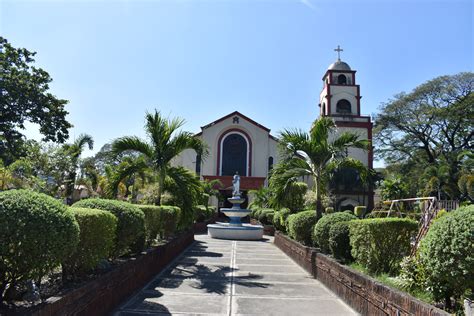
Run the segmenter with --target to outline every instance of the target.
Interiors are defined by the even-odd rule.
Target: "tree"
[[[66,195],[72,204],[74,188],[75,182],[76,184],[77,170],[79,169],[80,157],[86,145],[89,149],[93,149],[93,140],[91,136],[87,134],[80,134],[76,140],[71,144],[65,144],[63,147],[64,152],[70,157],[72,165],[70,169],[66,171],[67,174],[65,183]]]
[[[409,197],[408,188],[407,184],[403,182],[403,180],[399,177],[391,177],[393,178],[388,178],[384,180],[381,184],[381,195],[384,200],[390,200],[407,198]]]
[[[369,140],[360,140],[356,134],[347,132],[331,137],[335,132],[336,125],[332,119],[326,117],[322,117],[314,122],[309,133],[306,133],[300,130],[286,130],[281,133],[280,137],[280,141],[283,157],[282,161],[274,168],[270,181],[270,186],[280,191],[285,191],[287,186],[291,185],[302,177],[309,177],[313,180],[314,188],[316,195],[316,214],[319,219],[322,215],[322,196],[325,191],[334,172],[343,168],[352,168],[358,171],[362,179],[367,179],[370,172],[360,161],[347,157],[346,153],[348,148],[356,148],[368,150],[370,145]]]
[[[459,198],[460,194],[457,184],[460,177],[460,170],[463,163],[460,153],[473,150],[474,145],[472,123],[474,119],[474,73],[466,72],[451,76],[442,76],[429,81],[417,87],[411,93],[400,93],[387,103],[383,104],[377,117],[374,131],[378,156],[386,161],[388,165],[397,164],[410,165],[410,168],[400,175],[413,174],[412,180],[418,183],[418,192],[424,188],[427,181],[431,181],[436,188],[441,190],[440,194],[453,198]],[[432,170],[425,172],[426,176],[422,181],[418,181],[420,171],[430,166]],[[441,174],[443,181],[439,182]]]
[[[18,131],[24,128],[25,121],[39,124],[41,134],[45,136],[42,140],[64,143],[68,137],[68,129],[73,126],[66,120],[67,112],[64,108],[68,101],[57,98],[49,92],[49,84],[52,80],[48,73],[42,69],[33,66],[35,53],[23,48],[15,48],[4,38],[0,36],[0,58],[1,70],[0,91],[0,157],[7,165],[24,154],[24,136]]]
[[[186,149],[194,149],[200,155],[204,157],[207,153],[207,148],[203,142],[188,132],[178,131],[184,124],[184,120],[178,118],[170,119],[163,118],[159,112],[155,110],[155,113],[146,113],[146,121],[145,128],[149,141],[146,141],[134,136],[127,136],[120,138],[113,142],[112,147],[113,151],[118,154],[128,151],[132,151],[143,155],[146,165],[150,167],[157,175],[157,199],[155,202],[158,206],[161,202],[161,195],[163,192],[166,176],[168,175],[177,182],[181,181],[183,173],[175,168],[171,167],[171,160]]]

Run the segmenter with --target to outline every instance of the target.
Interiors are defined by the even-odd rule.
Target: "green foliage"
[[[74,207],[97,209],[111,212],[117,217],[118,221],[113,255],[116,257],[126,254],[131,251],[137,252],[143,249],[145,241],[145,215],[138,207],[128,203],[119,201],[102,199],[85,199],[75,203]]]
[[[350,242],[352,249],[351,253],[355,260],[362,265],[367,268],[370,273],[396,273],[399,269],[400,262],[410,251],[411,247],[410,242],[418,228],[418,223],[412,220],[404,218],[377,218],[373,219],[368,219],[353,221],[349,222],[350,234]]]
[[[458,182],[462,174],[461,167],[468,159],[472,161],[472,157],[462,155],[463,152],[472,152],[472,122],[474,115],[474,72],[463,72],[454,75],[437,77],[418,86],[408,93],[400,93],[383,105],[375,120],[374,135],[378,156],[386,161],[388,169],[402,178],[409,187],[411,195],[424,191],[429,192],[445,199],[455,199],[468,198],[458,189]]]
[[[327,214],[334,213],[334,208],[332,207],[326,207],[325,210],[326,215]]]
[[[198,179],[189,183],[189,171],[183,168],[175,168],[171,167],[171,160],[182,152],[187,149],[193,149],[204,158],[207,154],[207,146],[190,132],[178,131],[184,124],[184,120],[178,118],[168,119],[162,116],[156,109],[153,113],[147,113],[146,118],[145,131],[148,137],[148,141],[143,140],[135,136],[128,136],[120,138],[114,141],[112,145],[113,151],[117,154],[130,151],[141,154],[157,177],[157,199],[154,204],[161,205],[161,195],[165,189],[165,181],[170,180],[169,191],[183,202],[180,206],[183,213],[182,220],[184,225],[191,225],[193,220],[192,211],[192,205],[197,204],[202,192],[201,190],[198,195],[195,188],[202,189]]]
[[[161,206],[160,224],[160,234],[163,238],[167,238],[173,235],[178,227],[178,224],[180,220],[181,215],[181,211],[179,207],[173,206]]]
[[[64,142],[68,137],[68,129],[73,126],[66,120],[67,112],[64,108],[68,101],[57,98],[49,92],[49,85],[52,80],[48,73],[42,69],[31,65],[35,62],[34,57],[35,53],[23,48],[15,48],[4,38],[0,36],[0,62],[2,66],[1,74],[1,91],[0,106],[1,110],[0,139],[0,158],[8,165],[23,154],[23,135],[18,131],[24,128],[25,120],[39,125],[39,130],[45,141]]]
[[[287,229],[289,236],[297,241],[302,243],[306,245],[311,245],[311,232],[313,231],[314,225],[318,222],[317,216],[315,211],[305,211],[290,215],[288,218],[288,225]]]
[[[463,199],[468,199],[472,201],[474,201],[474,173],[470,172],[468,172],[461,175],[457,183],[459,190],[462,195]]]
[[[63,273],[67,275],[70,274],[74,275],[87,272],[95,268],[101,259],[108,259],[112,253],[118,220],[111,212],[96,209],[76,208],[70,208],[70,211],[75,217],[80,229],[80,234],[79,243],[75,251],[63,263]]]
[[[329,232],[329,248],[332,255],[337,259],[343,262],[350,262],[354,259],[351,254],[351,250],[349,232],[349,227],[348,222],[336,222],[330,227]]]
[[[419,258],[419,252],[414,256],[408,256],[402,259],[400,265],[401,269],[400,270],[398,286],[407,291],[411,292],[421,290],[424,286],[426,279],[423,266],[421,264]]]
[[[160,206],[148,205],[135,205],[144,213],[145,225],[146,239],[147,245],[150,245],[157,237],[160,232],[161,226],[161,212],[162,208]]]
[[[369,149],[369,142],[366,140],[360,140],[358,135],[346,132],[340,134],[334,139],[330,137],[336,127],[334,121],[330,118],[322,117],[314,122],[309,133],[304,132],[300,130],[286,130],[280,134],[280,142],[283,159],[274,168],[270,180],[270,187],[274,189],[276,193],[285,191],[290,184],[297,181],[303,177],[309,177],[313,180],[316,197],[316,211],[318,219],[322,216],[323,207],[322,202],[322,196],[325,192],[332,176],[336,170],[343,168],[352,168],[356,170],[364,181],[367,179],[370,172],[360,161],[347,157],[346,153],[348,148],[359,148],[365,150]]]
[[[424,239],[422,239],[419,250],[420,263],[424,268],[426,279],[426,283],[437,300],[449,297],[459,298],[464,294],[466,290],[474,288],[474,206],[467,206],[451,212],[435,221],[430,228]]]
[[[294,212],[299,211],[304,209],[304,198],[308,188],[307,184],[299,181],[295,178],[289,180],[283,177],[270,178],[269,188],[270,192],[270,205],[280,208],[288,208]]]
[[[338,212],[323,216],[314,227],[312,238],[314,245],[320,248],[322,252],[327,253],[330,251],[329,244],[329,232],[331,228],[335,223],[340,222],[349,221],[358,218],[352,214],[344,212]]]
[[[258,218],[257,218],[261,224],[266,225],[272,225],[273,223],[273,218],[275,211],[274,209],[260,209],[258,213]]]
[[[203,222],[209,219],[213,216],[215,208],[209,207],[207,207],[203,205],[198,205],[193,207],[194,211],[194,214],[195,222]]]
[[[271,194],[271,190],[266,187],[262,187],[257,190],[249,190],[249,194],[251,195],[251,202],[249,205],[249,209],[252,209],[256,207],[261,208],[267,208],[270,206]]]
[[[357,217],[362,218],[363,218],[366,212],[366,209],[368,209],[364,206],[356,206],[354,209],[354,213]]]
[[[37,280],[56,267],[73,252],[79,241],[79,227],[73,215],[67,211],[67,207],[58,201],[47,195],[26,190],[12,190],[0,192],[0,286],[0,296],[8,284],[11,288],[20,281],[31,279]]]
[[[291,215],[291,211],[288,209],[284,208],[274,213],[273,222],[274,227],[275,225],[275,229],[284,232],[286,232],[286,221],[289,215]]]
[[[381,191],[382,199],[387,200],[400,199],[408,197],[409,193],[409,190],[407,184],[403,182],[401,178],[399,177],[392,177],[394,178],[385,179],[382,183],[381,187]]]

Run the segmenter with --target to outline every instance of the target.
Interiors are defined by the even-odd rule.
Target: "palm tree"
[[[146,113],[146,119],[145,130],[148,137],[148,142],[135,136],[125,136],[114,141],[112,145],[112,150],[117,154],[129,151],[141,154],[145,161],[139,163],[143,166],[147,166],[153,170],[157,176],[157,198],[155,202],[158,206],[161,202],[161,195],[163,192],[167,176],[172,177],[176,177],[175,181],[179,182],[178,176],[180,174],[177,170],[171,169],[171,160],[186,149],[193,149],[204,158],[207,154],[207,148],[203,142],[188,132],[177,131],[184,125],[185,121],[179,118],[169,119],[163,118],[159,112],[155,110],[155,113]]]
[[[345,168],[352,168],[358,171],[363,180],[367,179],[370,171],[359,161],[346,156],[348,148],[359,148],[368,151],[370,144],[368,140],[360,140],[356,134],[346,132],[342,133],[338,136],[335,135],[336,127],[332,119],[325,117],[321,117],[313,123],[312,127],[309,134],[300,130],[284,130],[280,136],[280,142],[282,149],[283,159],[274,169],[270,179],[272,187],[285,192],[287,187],[291,185],[295,182],[308,177],[312,179],[316,196],[316,214],[319,219],[322,215],[322,205],[321,200],[324,193],[333,174],[338,170]]]
[[[76,182],[77,171],[79,167],[80,157],[86,145],[92,151],[94,142],[92,137],[87,134],[80,134],[76,140],[71,144],[65,144],[63,147],[64,152],[70,160],[71,165],[70,170],[67,171],[65,183],[66,191],[66,195],[68,199],[68,203],[72,203],[75,182]]]

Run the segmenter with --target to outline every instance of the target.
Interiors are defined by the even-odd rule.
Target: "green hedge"
[[[258,213],[258,218],[257,218],[261,224],[266,225],[272,225],[273,223],[273,218],[275,211],[274,209],[260,209]]]
[[[203,205],[197,205],[193,207],[194,215],[195,222],[203,222],[209,219],[213,216],[214,212],[212,208],[211,210],[211,207],[207,207]]]
[[[70,208],[70,212],[75,216],[80,228],[80,241],[74,253],[65,260],[63,264],[63,273],[77,275],[89,271],[95,268],[101,259],[108,259],[113,251],[114,241],[116,233],[118,219],[110,212],[96,209],[76,208]]]
[[[362,218],[363,218],[366,213],[367,208],[365,207],[367,206],[356,206],[354,209],[354,213],[357,217]]]
[[[311,210],[309,211],[305,211],[290,215],[288,218],[288,228],[287,226],[289,236],[294,239],[306,245],[311,245],[311,233],[313,230],[314,226],[317,222],[316,212]]]
[[[424,275],[426,279],[426,284],[432,291],[435,299],[439,300],[450,297],[460,298],[468,289],[474,289],[474,205],[462,207],[455,211],[450,212],[434,221],[426,236],[422,239],[419,250],[419,259],[424,271]]]
[[[19,281],[31,279],[37,280],[55,268],[74,251],[79,241],[79,227],[73,215],[67,211],[67,207],[55,199],[44,194],[26,190],[0,191],[0,296],[8,285],[11,290]]]
[[[332,226],[333,225],[338,222],[349,221],[357,218],[355,215],[343,212],[334,213],[328,214],[322,217],[314,227],[313,234],[313,245],[320,248],[322,252],[326,253],[330,253],[329,242],[329,232]]]
[[[403,257],[409,254],[411,248],[410,241],[418,229],[418,222],[409,219],[395,218],[377,218],[373,219],[368,219],[352,221],[349,223],[350,235],[350,242],[352,249],[351,253],[355,260],[365,267],[371,273],[380,273],[384,272],[393,274],[399,270],[401,261]]]
[[[138,252],[143,249],[145,242],[145,215],[138,207],[129,203],[119,201],[93,198],[95,199],[87,199],[76,202],[73,207],[98,209],[108,211],[114,214],[118,220],[113,256],[116,257],[131,252]]]
[[[343,222],[337,222],[332,225],[329,230],[329,248],[332,255],[337,259],[343,262],[350,262],[354,260],[351,254],[351,250],[349,234],[349,222],[345,221]]]
[[[160,232],[161,222],[160,218],[161,214],[161,207],[153,205],[139,205],[135,205],[144,213],[145,223],[145,233],[147,245],[151,245],[151,244],[157,237]]]
[[[161,205],[160,222],[160,233],[161,237],[166,238],[170,237],[176,232],[181,215],[181,208],[174,206],[167,206]]]
[[[273,224],[277,230],[284,232],[286,231],[286,227],[285,223],[288,216],[291,215],[291,211],[289,209],[285,208],[275,212],[274,215],[273,220]]]

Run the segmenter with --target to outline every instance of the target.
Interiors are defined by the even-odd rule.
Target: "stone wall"
[[[391,288],[380,283],[373,279],[337,262],[333,259],[319,252],[314,248],[304,246],[279,232],[276,232],[274,243],[278,247],[312,275],[335,293],[355,310],[363,315],[391,315],[395,316],[412,315],[448,316],[449,314],[431,305],[425,303],[407,294]]]

